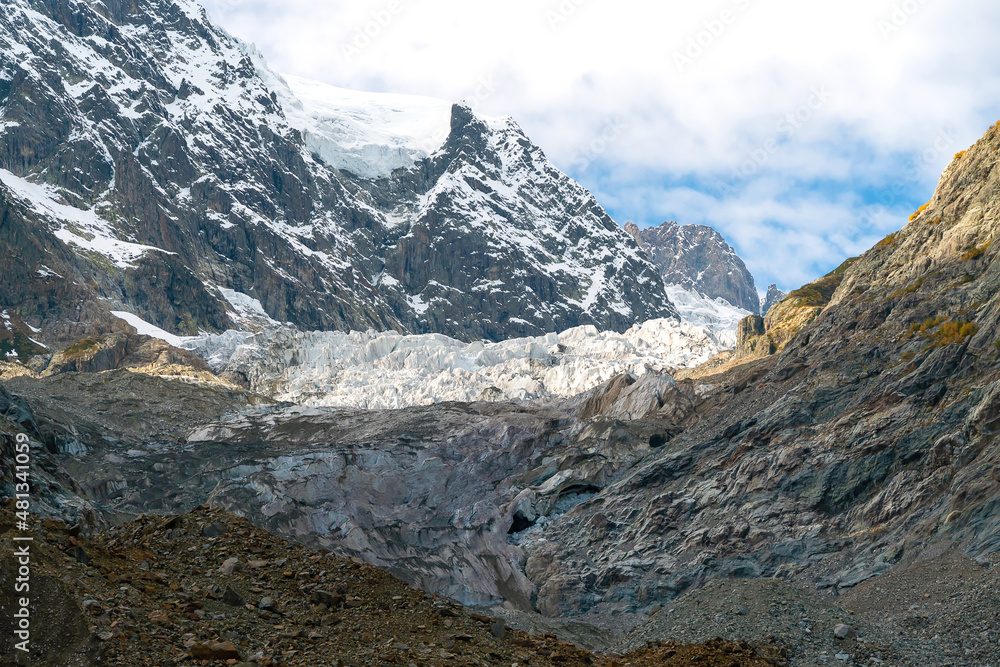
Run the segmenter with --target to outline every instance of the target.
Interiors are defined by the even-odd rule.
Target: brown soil
[[[61,599],[33,601],[76,615],[84,636],[74,636],[73,659],[40,645],[34,662],[5,664],[138,666],[187,664],[284,665],[424,666],[437,665],[596,665],[629,667],[699,665],[734,667],[784,664],[782,650],[718,640],[701,645],[654,643],[623,656],[602,657],[558,640],[552,635],[531,636],[441,597],[426,594],[373,567],[312,550],[257,529],[244,520],[203,507],[181,517],[144,517],[90,538],[74,536],[71,528],[50,520],[35,534],[32,580],[58,583]],[[9,562],[12,527],[4,524],[0,563]],[[59,636],[58,628],[44,628],[36,619],[35,636]],[[233,573],[225,573],[227,560],[237,558]],[[202,661],[194,656],[217,656]],[[5,593],[13,587],[2,581]]]

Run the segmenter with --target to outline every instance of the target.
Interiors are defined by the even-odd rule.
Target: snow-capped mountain
[[[680,225],[675,222],[666,222],[657,227],[641,228],[630,222],[625,225],[625,229],[651,256],[665,283],[705,296],[712,300],[721,299],[749,314],[760,314],[760,297],[755,286],[753,277],[743,261],[719,233],[711,227],[700,225]]]
[[[0,239],[3,255],[18,259],[0,284],[0,300],[52,342],[71,342],[121,325],[110,311],[127,311],[173,334],[222,331],[255,318],[291,323],[304,330],[395,330],[408,333],[441,333],[464,340],[536,336],[585,324],[619,332],[646,320],[677,317],[655,268],[586,190],[557,170],[511,119],[482,118],[466,107],[437,100],[347,91],[274,73],[254,47],[231,37],[190,0],[139,0],[127,4],[82,0],[7,0],[0,23],[0,212],[12,231]]]

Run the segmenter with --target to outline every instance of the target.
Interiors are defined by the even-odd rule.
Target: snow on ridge
[[[451,401],[466,402],[481,400],[527,401],[577,395],[626,372],[636,377],[652,372],[663,372],[700,365],[726,348],[706,329],[664,318],[637,325],[623,334],[599,331],[591,325],[538,337],[508,340],[498,343],[477,342],[469,344],[438,334],[406,336],[393,332],[300,332],[286,328],[253,335],[234,331],[186,340],[181,346],[204,357],[215,370],[243,373],[256,390],[272,394],[276,399],[313,407],[340,407],[362,409],[393,409]]]
[[[387,178],[395,169],[410,168],[443,147],[451,131],[452,102],[439,99],[398,94],[358,92],[295,76],[282,75],[287,87],[283,106],[290,125],[302,132],[307,148],[331,167],[348,171],[364,178]]]
[[[149,323],[137,316],[131,313],[123,311],[111,311],[111,314],[127,323],[137,330],[137,334],[148,336],[162,340],[175,347],[181,347],[192,338],[188,337],[182,337],[172,334]]]
[[[161,252],[172,254],[160,248],[119,240],[108,222],[91,209],[81,209],[59,202],[59,195],[55,188],[30,182],[0,168],[0,181],[38,214],[50,220],[60,227],[53,232],[55,236],[68,245],[74,245],[84,250],[101,254],[123,269],[132,267],[137,260],[148,252]]]
[[[156,191],[183,211],[201,214],[224,230],[242,225],[268,227],[303,258],[328,270],[331,283],[352,285],[340,277],[354,271],[351,249],[357,247],[338,207],[355,207],[374,220],[402,230],[441,212],[504,255],[526,263],[528,270],[550,275],[562,290],[552,303],[538,302],[538,318],[560,317],[573,306],[607,322],[612,315],[636,319],[629,274],[635,272],[648,297],[652,268],[644,273],[640,254],[621,242],[621,236],[592,195],[553,166],[510,117],[489,118],[476,114],[470,131],[484,134],[489,160],[460,160],[425,196],[404,191],[403,200],[384,212],[364,188],[354,194],[310,156],[316,152],[328,165],[375,178],[412,165],[442,148],[451,131],[452,102],[410,96],[358,93],[274,73],[254,46],[243,42],[212,23],[193,0],[180,0],[181,14],[163,3],[163,26],[156,23],[157,2],[116,27],[114,39],[94,35],[81,37],[68,32],[55,21],[33,15],[21,40],[15,38],[11,52],[45,52],[41,45],[57,40],[69,55],[62,59],[76,84],[67,84],[70,96],[81,96],[99,84],[113,101],[112,113],[150,125],[155,121],[184,140],[193,165],[192,182],[172,182],[170,172],[139,165]],[[333,184],[344,196],[331,208],[318,198],[316,214],[307,221],[291,221],[268,185],[240,167],[255,163],[254,129],[263,126],[295,143],[316,181]],[[123,269],[154,248],[115,238],[126,227],[98,219],[116,188],[110,133],[96,130],[104,119],[73,110],[74,133],[87,136],[113,171],[97,197],[92,230],[77,221],[59,228],[59,238],[79,249],[103,253]],[[412,297],[399,288],[375,297],[386,312],[407,303],[420,320],[452,309],[435,285],[427,284]],[[191,197],[191,185],[208,178],[233,203],[227,215],[218,214]],[[151,78],[108,57],[122,43],[145,60],[156,76]],[[238,327],[261,314],[250,302],[228,300]],[[534,316],[526,309],[510,321],[526,325]],[[164,105],[143,102],[158,97],[146,88],[152,80]],[[667,314],[667,308],[646,308],[650,316]],[[45,72],[35,72],[32,80],[45,85]],[[265,259],[288,282],[295,279]],[[627,261],[636,271],[621,271]],[[304,143],[294,138],[301,131]]]

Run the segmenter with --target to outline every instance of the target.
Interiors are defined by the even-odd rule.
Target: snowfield
[[[215,370],[242,373],[256,390],[281,400],[314,407],[340,407],[362,409],[393,409],[451,401],[464,402],[483,400],[524,401],[577,395],[625,372],[637,377],[650,372],[663,372],[699,365],[727,348],[708,330],[667,318],[639,324],[623,334],[597,331],[593,326],[577,327],[557,334],[492,343],[465,343],[439,334],[404,336],[396,333],[356,332],[300,332],[285,328],[254,334],[233,331],[184,341],[181,346],[204,357]]]
[[[192,339],[174,335],[147,322],[134,314],[123,311],[111,311],[111,314],[135,328],[139,335],[144,335],[159,339],[175,347],[180,347]]]
[[[352,91],[295,76],[281,75],[288,86],[289,96],[282,95],[289,124],[302,132],[307,148],[331,167],[349,171],[364,178],[387,178],[395,169],[410,168],[442,147],[451,132],[452,102],[416,96]]]

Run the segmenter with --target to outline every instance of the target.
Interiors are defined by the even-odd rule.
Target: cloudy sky
[[[788,290],[818,277],[903,225],[911,211],[930,197],[942,168],[1000,118],[1000,4],[992,0],[719,0],[697,3],[674,0],[306,0],[204,0],[210,14],[233,34],[257,44],[275,70],[354,89],[418,94],[467,101],[485,115],[512,115],[558,167],[589,187],[619,223],[631,220],[645,226],[673,219],[684,224],[708,224],[721,231],[747,261],[762,290],[772,281]]]

